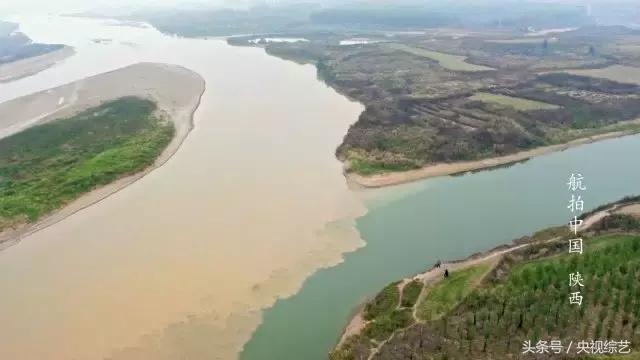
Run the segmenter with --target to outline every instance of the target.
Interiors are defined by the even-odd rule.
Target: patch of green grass
[[[470,293],[473,289],[473,284],[482,278],[490,269],[490,265],[476,265],[463,270],[450,272],[450,276],[438,282],[433,286],[426,289],[427,293],[422,302],[418,304],[417,313],[418,318],[425,320],[435,320],[440,318],[452,309]]]
[[[423,283],[417,280],[413,280],[405,285],[402,290],[402,296],[401,307],[413,307],[418,299],[423,287]]]
[[[376,295],[374,299],[367,303],[364,310],[363,316],[365,320],[371,320],[380,316],[388,314],[397,308],[399,303],[399,295],[398,282],[394,282],[386,286],[381,292]]]
[[[482,92],[479,92],[470,97],[471,100],[493,103],[503,106],[511,107],[520,111],[543,110],[549,110],[558,109],[559,106],[542,102],[515,97]]]
[[[390,153],[376,154],[378,155],[369,154],[361,150],[352,149],[346,152],[346,156],[349,166],[348,171],[367,176],[389,172],[404,171],[420,168],[420,164],[416,161],[408,159]]]
[[[350,161],[350,170],[358,174],[367,176],[389,172],[402,171],[406,171],[419,168],[419,166],[412,162],[388,162],[376,160],[372,160],[359,158],[360,159],[354,159]]]
[[[388,314],[377,318],[368,324],[363,331],[363,335],[368,338],[380,341],[386,339],[396,330],[409,326],[412,322],[412,314],[410,309],[402,309],[400,310],[395,310]]]
[[[174,133],[173,124],[156,118],[153,114],[157,106],[151,101],[133,97],[124,97],[85,111],[72,117],[33,127],[0,141],[0,230],[26,222],[32,222],[99,186],[105,185],[123,176],[135,173],[149,166],[169,143]]]
[[[549,142],[552,144],[560,144],[583,138],[601,135],[609,133],[618,132],[636,133],[640,131],[640,122],[633,120],[629,121],[625,121],[602,127],[592,128],[573,128],[562,131],[554,131],[549,133]]]
[[[415,55],[428,58],[438,62],[443,67],[450,70],[468,72],[482,71],[495,70],[492,68],[473,64],[466,62],[466,56],[455,55],[433,51],[397,43],[387,45],[393,49],[406,52]]]

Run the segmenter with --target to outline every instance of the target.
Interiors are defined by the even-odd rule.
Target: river
[[[317,80],[315,68],[270,57],[261,49],[232,47],[219,39],[185,39],[163,35],[151,27],[126,25],[104,20],[27,15],[14,18],[35,42],[70,44],[77,53],[62,63],[31,77],[0,85],[0,102],[142,61],[162,62],[181,65],[199,73],[205,79],[207,88],[195,116],[195,128],[171,160],[141,180],[105,200],[28,237],[0,253],[0,358],[25,360],[114,359],[234,359],[260,321],[260,310],[273,304],[277,298],[293,294],[314,270],[339,263],[343,254],[363,245],[352,220],[366,211],[360,200],[348,187],[333,153],[350,125],[362,110],[362,105],[349,101]]]
[[[327,354],[335,344],[354,309],[389,283],[425,270],[439,259],[450,260],[466,257],[476,252],[484,251],[549,226],[562,224],[569,220],[567,181],[572,172],[584,174],[587,190],[583,196],[587,209],[633,194],[640,194],[640,169],[637,158],[640,148],[640,136],[631,136],[582,146],[533,159],[510,167],[476,173],[472,175],[437,178],[381,190],[368,201],[369,212],[357,221],[357,226],[367,246],[348,255],[340,265],[319,271],[308,279],[299,294],[279,302],[265,313],[263,321],[242,354],[242,360],[276,360],[289,359],[326,360]]]
[[[242,358],[246,360],[324,360],[354,308],[389,282],[419,272],[437,260],[462,258],[567,219],[565,182],[571,171],[584,173],[588,190],[584,196],[588,208],[640,191],[640,172],[635,155],[640,152],[640,137],[627,137],[574,148],[505,168],[464,176],[440,178],[357,194],[349,190],[341,174],[341,165],[333,156],[336,145],[362,109],[317,81],[314,69],[269,57],[261,49],[228,47],[222,40],[183,39],[166,36],[148,27],[122,26],[99,20],[50,17],[19,17],[24,32],[38,42],[62,42],[76,47],[77,54],[60,65],[32,77],[0,86],[0,100],[5,100],[141,61],[157,61],[183,65],[203,75],[208,86],[196,115],[196,128],[171,161],[130,187],[0,253],[0,359],[232,359],[248,340]],[[278,302],[261,317],[261,309],[300,289],[299,293]],[[367,246],[354,251],[363,244],[353,226],[353,218]],[[109,43],[96,44],[91,39],[114,39]],[[367,215],[359,200],[366,199]]]

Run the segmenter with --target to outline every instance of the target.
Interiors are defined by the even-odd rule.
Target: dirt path
[[[432,268],[422,273],[415,275],[414,277],[402,279],[399,285],[399,287],[414,280],[422,281],[425,285],[415,304],[419,304],[426,295],[425,289],[442,278],[444,269],[448,269],[451,271],[463,269],[486,262],[495,261],[500,257],[506,254],[528,246],[531,244],[522,244],[506,249],[493,251],[484,256],[477,258],[473,258],[462,261],[443,262],[440,268]],[[362,308],[353,317],[349,323],[345,328],[342,336],[336,348],[341,346],[350,336],[359,334],[369,322],[363,318]],[[417,316],[416,312],[417,306],[413,307],[413,317],[416,322],[422,322]],[[385,342],[383,340],[379,345]]]
[[[480,257],[471,257],[465,260],[457,261],[443,262],[439,268],[432,268],[416,275],[410,278],[405,278],[400,281],[399,288],[414,280],[418,280],[423,282],[424,286],[413,308],[412,316],[416,324],[424,322],[417,315],[417,304],[420,304],[426,295],[429,286],[442,279],[444,270],[455,271],[466,269],[466,268],[484,263],[492,263],[497,264],[499,259],[506,254],[513,252],[531,245],[530,243],[526,243],[505,248],[494,250]],[[613,213],[635,214],[640,216],[640,204],[634,204],[622,206],[616,205],[598,212],[587,217],[584,222],[582,231],[587,230],[601,219]],[[354,316],[346,327],[336,348],[338,348],[351,336],[360,334],[369,322],[364,319],[362,312],[363,307]],[[389,338],[377,343],[377,347],[373,350],[368,359],[372,359],[375,354],[382,346],[394,336],[395,332]],[[549,242],[558,240],[558,238],[553,238],[545,241]]]

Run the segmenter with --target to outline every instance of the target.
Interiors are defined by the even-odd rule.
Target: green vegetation
[[[626,48],[640,41],[633,31],[618,28],[596,27],[554,34],[552,41],[542,36],[528,37],[526,42],[505,41],[505,33],[477,31],[466,36],[442,30],[427,31],[422,35],[392,35],[381,37],[379,33],[325,32],[291,33],[286,35],[307,38],[309,42],[265,44],[268,54],[300,62],[317,64],[318,76],[342,93],[365,104],[365,110],[350,128],[336,154],[348,164],[348,170],[366,176],[388,172],[405,171],[433,164],[479,160],[617,131],[640,132],[640,123],[632,121],[640,117],[640,86],[586,76],[568,74],[570,70],[602,68],[624,62],[628,79],[640,73],[640,57],[609,44],[624,43]],[[365,37],[380,41],[364,45],[340,46],[340,41],[355,36]],[[235,38],[229,42],[238,45],[250,45],[255,36]]]
[[[190,36],[233,34],[257,34],[228,38],[232,45],[264,47],[268,54],[302,63],[315,64],[320,78],[343,94],[364,104],[365,110],[350,129],[337,151],[338,156],[349,163],[349,171],[365,175],[410,170],[433,164],[475,160],[508,155],[521,151],[595,135],[614,129],[609,126],[640,117],[639,87],[623,89],[611,82],[606,86],[591,87],[578,76],[563,74],[568,80],[561,84],[549,83],[547,73],[589,69],[589,76],[603,76],[622,81],[629,81],[640,74],[640,39],[634,30],[617,26],[595,26],[582,7],[565,4],[535,4],[512,0],[504,0],[497,3],[485,1],[452,5],[447,2],[432,2],[420,5],[386,6],[371,4],[317,7],[306,5],[267,6],[242,10],[179,10],[142,12],[136,16],[149,21],[163,31]],[[305,38],[310,41],[291,43],[266,43],[255,41],[268,36]],[[352,38],[370,38],[373,43],[341,46],[341,41]],[[574,28],[578,30],[558,32],[531,31],[531,29]],[[640,126],[626,125],[625,131],[638,131]],[[601,69],[609,67],[614,76],[609,76]],[[618,4],[610,8],[629,9]]]
[[[413,280],[408,283],[403,287],[402,292],[402,297],[401,306],[410,308],[414,306],[418,299],[421,292],[423,288],[423,283],[418,280]]]
[[[156,107],[152,101],[131,97],[125,97],[88,110],[69,118],[57,120],[30,128],[0,141],[0,230],[34,221],[97,187],[107,184],[123,176],[135,173],[151,165],[170,141],[174,133],[173,124],[154,115]]]
[[[405,171],[419,168],[420,165],[414,161],[400,158],[390,159],[388,155],[377,158],[373,156],[368,156],[358,151],[352,151],[346,156],[349,161],[349,170],[362,175],[371,175],[393,171]]]
[[[363,331],[363,335],[367,338],[379,341],[381,341],[389,337],[395,331],[406,327],[411,324],[413,320],[410,309],[401,309],[397,310],[394,310],[390,313],[378,317],[366,325]]]
[[[372,301],[371,301],[366,304],[363,315],[365,320],[371,320],[381,316],[384,316],[389,314],[399,306],[399,295],[398,282],[387,285]]]
[[[484,71],[495,70],[489,67],[471,64],[466,61],[468,57],[449,54],[440,52],[432,51],[426,49],[408,46],[403,44],[393,43],[395,44],[388,44],[389,47],[395,50],[402,51],[415,55],[428,58],[437,62],[444,68],[455,71],[467,71],[471,72],[478,71]]]
[[[378,304],[385,298],[386,307],[370,320],[360,334],[354,335],[339,348],[330,354],[330,359],[337,360],[368,358],[375,348],[374,359],[511,359],[521,355],[523,341],[529,340],[534,344],[539,340],[560,340],[564,343],[583,340],[630,340],[632,350],[640,344],[640,234],[640,217],[632,213],[616,213],[602,218],[582,235],[585,240],[584,254],[567,254],[567,240],[573,236],[567,233],[566,226],[546,229],[516,241],[529,245],[509,252],[492,264],[486,262],[453,272],[449,276],[423,289],[419,281],[408,282],[402,289],[401,307],[396,307],[398,302],[397,283],[387,286],[373,301]],[[569,294],[579,290],[584,299],[581,307],[569,303]],[[583,286],[569,284],[569,274],[581,273]],[[629,204],[637,204],[637,197],[629,197],[615,203],[620,209]],[[634,355],[610,358],[621,360],[634,359]],[[424,293],[418,302],[414,300],[420,292]]]
[[[636,345],[640,340],[637,329],[640,321],[640,235],[604,235],[588,241],[584,255],[578,256],[567,255],[564,249],[540,246],[534,251],[529,252],[529,260],[517,261],[518,255],[506,258],[483,285],[467,295],[457,307],[451,303],[448,311],[441,319],[412,327],[386,344],[376,358],[380,359],[397,358],[397,354],[426,354],[453,359],[484,358],[506,358],[520,353],[523,340],[530,340],[534,343],[539,340],[556,339],[566,341],[586,339],[629,339]],[[570,286],[567,275],[577,272],[583,275],[585,288]],[[568,300],[569,293],[579,290],[584,297],[582,306],[571,305]],[[415,347],[419,337],[440,344],[440,349]],[[623,221],[622,228],[629,228],[629,218]],[[640,229],[640,223],[635,223],[635,230]]]
[[[470,97],[471,100],[493,103],[504,106],[508,106],[520,111],[541,110],[550,110],[557,109],[559,106],[536,101],[528,100],[526,99],[503,95],[494,94],[483,92],[479,92]]]
[[[438,319],[447,313],[469,294],[474,287],[491,268],[489,265],[476,265],[463,270],[452,272],[449,278],[439,282],[426,290],[427,294],[422,302],[418,304],[417,313],[418,318],[425,320],[434,320]]]

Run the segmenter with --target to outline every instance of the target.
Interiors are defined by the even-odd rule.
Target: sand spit
[[[369,176],[365,176],[352,173],[345,174],[351,182],[367,188],[375,188],[395,185],[412,182],[428,178],[451,175],[480,170],[506,165],[526,160],[535,157],[569,149],[575,147],[599,141],[621,137],[636,134],[637,130],[630,130],[628,131],[618,131],[582,138],[571,141],[567,143],[541,147],[530,150],[518,152],[510,155],[474,161],[435,164],[426,166],[419,169],[400,172],[392,172]],[[640,123],[640,120],[634,120],[628,123]]]
[[[35,223],[0,233],[0,250],[16,243],[23,237],[43,229],[99,201],[133,183],[164,163],[176,152],[193,127],[193,114],[198,106],[205,87],[204,80],[197,74],[183,67],[153,63],[140,63],[58,87],[5,102],[0,104],[0,138],[12,135],[32,126],[72,115],[105,102],[125,96],[138,96],[147,98],[157,103],[160,114],[172,120],[175,124],[176,134],[168,146],[150,167],[136,174],[122,178],[110,184],[91,191],[59,210]]]
[[[16,61],[6,64],[0,65],[0,83],[12,81],[33,75],[39,72],[47,69],[75,54],[74,48],[66,46],[61,49],[37,56],[32,57]]]

